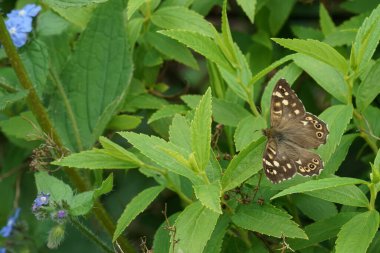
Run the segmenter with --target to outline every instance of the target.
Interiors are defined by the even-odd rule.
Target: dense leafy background
[[[65,205],[73,221],[64,224],[65,238],[55,252],[104,252],[78,223],[86,226],[109,248],[121,246],[125,252],[147,252],[150,248],[156,253],[181,252],[225,253],[230,252],[291,252],[380,252],[380,241],[377,193],[380,189],[380,164],[379,145],[380,127],[379,92],[380,61],[377,47],[380,37],[380,0],[323,1],[283,0],[46,0],[36,1],[2,1],[1,6],[5,13],[29,3],[38,3],[44,8],[34,22],[34,29],[27,44],[18,50],[21,64],[12,66],[4,47],[0,48],[0,202],[0,225],[4,225],[16,206],[22,208],[19,230],[27,236],[18,244],[7,243],[9,252],[51,252],[46,246],[47,234],[54,225],[51,221],[37,221],[30,210],[38,191],[49,192],[52,200]],[[307,110],[317,115],[328,124],[330,132],[327,143],[317,150],[326,165],[320,177],[306,178],[299,176],[277,185],[270,183],[262,173],[262,154],[266,143],[261,130],[268,126],[269,108],[271,91],[279,78],[286,78],[303,102]],[[23,65],[35,91],[36,99],[31,102],[32,92],[26,90],[18,68]],[[53,128],[47,131],[36,104],[42,105]],[[111,218],[115,224],[107,227],[106,217]]]

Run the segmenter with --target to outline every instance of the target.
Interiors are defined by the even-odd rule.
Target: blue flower
[[[57,213],[57,217],[58,219],[62,219],[66,218],[67,214],[68,213],[64,210],[59,210]]]
[[[8,19],[5,23],[8,31],[15,46],[19,48],[25,44],[27,40],[27,37],[28,33],[32,31],[32,27],[31,22],[29,22],[23,19],[19,18],[11,18],[13,19]]]
[[[5,238],[9,237],[13,229],[15,223],[19,216],[20,210],[20,208],[17,208],[13,216],[10,217],[7,222],[6,226],[3,227],[0,231],[0,235]]]
[[[6,253],[6,249],[4,248],[0,248],[0,253]]]
[[[37,16],[41,9],[41,7],[37,5],[33,4],[27,4],[20,10],[13,10],[9,13],[7,15],[8,18],[30,18],[30,19],[36,16]]]
[[[32,210],[34,211],[38,210],[41,206],[45,206],[49,204],[50,193],[45,194],[45,193],[42,192],[38,194],[36,199],[35,199],[33,203]]]

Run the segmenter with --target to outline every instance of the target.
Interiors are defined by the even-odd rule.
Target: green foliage
[[[43,245],[52,225],[35,219],[31,214],[57,222],[68,238],[56,252],[70,252],[73,246],[109,252],[117,251],[135,253],[139,243],[143,252],[181,253],[273,252],[277,250],[307,252],[379,252],[380,238],[377,194],[380,190],[380,137],[379,82],[380,70],[378,44],[380,37],[380,6],[378,1],[367,0],[341,1],[339,11],[348,10],[338,17],[335,5],[311,3],[313,9],[303,1],[287,0],[238,0],[234,3],[224,0],[43,0],[43,9],[33,22],[34,32],[30,34],[26,45],[14,51],[4,33],[0,20],[1,63],[0,72],[0,128],[2,133],[0,155],[0,190],[5,193],[0,210],[0,223],[6,225],[11,206],[23,208],[17,232],[0,242],[9,252],[49,252]],[[310,178],[298,176],[275,185],[264,177],[263,157],[266,141],[262,130],[271,127],[270,114],[273,89],[280,78],[285,78],[302,101],[307,111],[316,115],[327,124],[329,133],[326,143],[314,150],[324,162],[324,168],[320,175]],[[50,193],[51,206],[36,207],[36,193]],[[19,0],[14,3],[0,4],[5,13],[16,5],[19,9],[28,1]],[[57,220],[57,210],[67,210],[67,220]],[[73,226],[90,240],[86,240],[71,231]],[[294,20],[295,16],[309,20],[308,24]],[[22,224],[28,224],[30,231],[20,229]]]

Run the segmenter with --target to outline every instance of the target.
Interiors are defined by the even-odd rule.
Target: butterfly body
[[[280,79],[273,90],[271,102],[270,122],[271,127],[262,131],[268,140],[263,157],[263,167],[268,179],[274,183],[278,183],[293,177],[298,173],[304,176],[319,175],[323,168],[323,162],[319,156],[308,149],[314,149],[325,143],[329,132],[326,124],[316,116],[307,112],[302,103],[286,81],[285,79]]]

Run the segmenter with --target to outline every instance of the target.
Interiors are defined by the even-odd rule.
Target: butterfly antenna
[[[372,137],[377,140],[380,140],[380,137],[379,137],[374,134],[370,125],[366,118],[365,119],[364,115],[361,115],[365,122],[368,130],[369,130],[369,132],[365,130],[361,130],[361,131],[366,133],[370,135]]]

